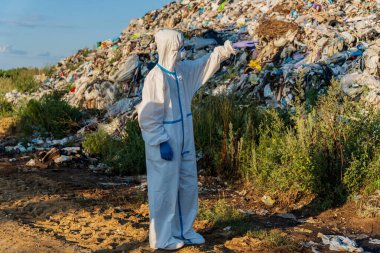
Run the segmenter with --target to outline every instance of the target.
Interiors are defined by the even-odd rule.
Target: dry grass
[[[16,122],[16,118],[14,117],[0,117],[0,136],[9,134],[10,133],[14,130],[14,127]]]
[[[1,78],[0,76],[0,95],[4,94],[15,89],[15,87],[12,81],[10,80],[12,79],[6,78]]]
[[[361,217],[370,217],[368,218],[375,217],[380,217],[380,190],[377,190],[375,193],[366,198],[360,202],[358,211],[358,215]]]
[[[261,37],[270,40],[281,37],[287,33],[289,31],[294,31],[298,30],[298,26],[296,23],[292,22],[287,22],[271,19],[267,20],[263,20],[259,25],[256,30],[257,34]]]

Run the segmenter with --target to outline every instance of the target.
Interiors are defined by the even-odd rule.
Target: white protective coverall
[[[164,248],[171,244],[183,241],[188,244],[197,244],[205,242],[203,237],[194,231],[192,226],[197,214],[198,202],[197,173],[191,107],[192,98],[196,92],[220,67],[220,63],[229,58],[235,52],[230,41],[226,41],[223,46],[216,47],[213,52],[193,61],[180,61],[179,52],[184,40],[182,33],[168,29],[161,29],[155,36],[159,58],[158,64],[149,72],[145,80],[142,95],[142,101],[138,106],[138,118],[145,144],[150,222],[149,240],[151,248]],[[160,144],[165,141],[169,143],[173,151],[173,159],[169,161],[162,159],[160,153]]]

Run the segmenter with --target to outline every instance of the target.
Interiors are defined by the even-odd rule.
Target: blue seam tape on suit
[[[163,124],[174,124],[182,121],[182,119],[177,119],[179,120],[167,121],[163,121]]]
[[[182,147],[181,152],[183,152],[184,142],[184,125],[183,118],[184,118],[183,116],[182,105],[180,93],[179,88],[179,83],[178,78],[175,72],[175,76],[177,87],[178,97],[181,116],[182,134]]]
[[[180,195],[178,190],[178,201],[179,215],[180,223],[181,231],[181,235],[182,239],[185,239],[183,233],[183,226],[182,215],[180,201]]]
[[[169,74],[174,75],[177,73],[173,72],[172,72],[164,68],[164,67],[157,63],[157,66],[163,71]]]
[[[181,153],[183,152],[184,142],[184,127],[183,116],[182,105],[179,88],[179,83],[178,78],[176,72],[175,74],[176,81],[177,87],[178,96],[180,111],[181,115],[182,135],[182,146]],[[179,191],[178,192],[178,198],[179,214],[181,229],[181,233],[182,239],[185,239],[183,233],[183,226],[182,213],[181,211]]]
[[[177,123],[181,121],[181,119],[177,119],[179,120],[165,121],[163,121],[163,124],[173,124]],[[192,113],[189,113],[185,116],[188,117],[192,116]]]

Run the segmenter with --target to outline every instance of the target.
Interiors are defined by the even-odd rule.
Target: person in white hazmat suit
[[[161,29],[156,33],[155,37],[159,59],[157,64],[148,74],[145,80],[142,95],[142,101],[138,106],[138,119],[145,144],[150,221],[149,240],[151,248],[173,250],[181,248],[186,244],[201,244],[205,242],[204,238],[193,229],[193,223],[197,215],[198,205],[197,173],[191,107],[192,98],[199,88],[219,69],[221,62],[229,58],[235,51],[230,41],[226,41],[223,46],[216,47],[213,52],[193,61],[181,61],[184,39],[182,33],[169,29]]]

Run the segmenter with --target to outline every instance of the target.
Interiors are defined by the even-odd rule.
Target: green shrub
[[[84,140],[82,143],[83,148],[90,154],[93,155],[101,155],[102,153],[102,149],[107,143],[111,141],[112,138],[103,130],[101,130],[101,129],[86,135]]]
[[[241,178],[251,182],[255,181],[255,185],[265,190],[274,189],[290,190],[294,188],[307,190],[313,182],[312,166],[308,152],[305,148],[308,144],[305,137],[291,129],[286,127],[283,115],[273,109],[262,109],[251,106],[241,107],[237,106],[236,98],[223,96],[221,97],[208,97],[198,102],[197,107],[193,111],[196,145],[198,150],[201,150],[204,156],[203,162],[209,174],[226,176],[234,178]],[[299,124],[304,123],[300,120]]]
[[[236,156],[232,155],[237,147],[236,142],[240,137],[241,133],[245,131],[243,128],[249,118],[250,110],[254,114],[259,117],[261,113],[255,108],[242,108],[238,107],[237,98],[224,96],[216,97],[210,97],[202,98],[202,94],[199,94],[195,100],[193,112],[196,148],[202,151],[204,157],[203,161],[206,161],[205,168],[210,175],[233,175],[236,170],[235,166],[237,161]],[[251,122],[255,124],[256,120]]]
[[[128,152],[129,159],[128,160],[127,167],[131,167],[135,166],[136,167],[136,171],[142,173],[145,169],[145,145],[144,141],[142,137],[141,131],[137,120],[130,120],[126,122],[126,135],[124,138]]]
[[[265,115],[257,131],[258,135],[256,141],[245,135],[239,141],[240,150],[239,154],[240,166],[240,171],[244,172],[244,178],[249,181],[253,181],[265,190],[280,190],[285,191],[292,190],[296,190],[307,192],[312,186],[314,179],[313,170],[313,165],[311,161],[309,150],[310,143],[308,138],[306,137],[304,121],[296,121],[294,128],[286,127],[284,121],[275,110],[268,110]]]
[[[316,172],[320,182],[318,187],[322,187],[331,191],[340,187],[351,194],[358,193],[364,189],[365,185],[370,183],[374,170],[369,165],[379,152],[380,136],[378,127],[380,123],[380,116],[379,111],[373,110],[365,112],[365,105],[347,99],[342,93],[337,82],[333,82],[326,96],[322,96],[318,102],[317,113],[318,111],[316,136],[318,141],[315,144],[312,151],[315,154],[313,158],[318,165],[318,169]]]
[[[202,202],[199,209],[198,218],[202,220],[207,220],[211,222],[213,224],[223,225],[224,226],[229,225],[233,225],[237,222],[244,218],[244,215],[242,214],[236,209],[232,206],[228,205],[226,200],[222,198],[221,198],[214,205],[210,207],[209,203],[204,203]]]
[[[43,73],[48,77],[49,77],[56,73],[56,69],[55,66],[45,66],[42,70]]]
[[[2,97],[0,97],[0,116],[8,116],[13,113],[13,108],[12,104],[8,102]]]
[[[257,238],[263,241],[269,246],[278,246],[287,245],[289,244],[288,241],[290,239],[280,233],[280,231],[274,230],[267,231],[265,230],[251,230],[246,233],[246,236],[254,238]]]
[[[347,188],[350,193],[357,193],[364,188],[364,194],[369,195],[380,189],[380,148],[373,153],[375,154],[371,157],[369,157],[368,153],[362,153],[360,158],[353,157],[348,168],[344,173],[343,182]]]
[[[78,53],[81,53],[83,57],[87,57],[91,52],[91,49],[87,48],[83,48],[83,49],[78,51]]]
[[[6,83],[8,88],[7,88],[6,92],[11,90],[16,89],[21,92],[32,92],[38,89],[39,83],[34,79],[34,75],[39,74],[40,74],[40,70],[36,68],[30,68],[32,69],[24,68],[15,68],[17,69],[5,70],[0,70],[0,78],[2,83]]]
[[[73,71],[79,68],[79,67],[85,62],[81,59],[75,62],[70,62],[66,64],[66,67],[71,71]]]
[[[85,136],[85,139],[82,144],[87,152],[93,155],[100,155],[102,161],[113,168],[115,173],[120,174],[132,175],[135,174],[141,174],[145,172],[145,161],[144,144],[138,124],[137,120],[131,120],[126,123],[126,135],[121,139],[117,139],[109,135],[103,130],[101,129]]]
[[[15,87],[11,79],[3,77],[0,77],[0,95],[3,95],[1,94],[9,92],[15,89]]]
[[[380,190],[380,149],[379,147],[375,153],[374,152],[374,157],[370,163],[369,162],[368,170],[367,168],[368,173],[365,178],[366,179],[362,182],[362,186],[364,186],[364,193],[368,195],[375,193],[375,192]]]
[[[115,62],[120,60],[122,56],[122,52],[119,48],[115,50],[114,55],[112,58],[111,60],[110,58],[109,64],[113,64]]]
[[[21,130],[24,134],[29,135],[33,134],[36,131],[44,135],[52,135],[56,137],[63,137],[69,133],[78,129],[78,121],[80,120],[81,116],[80,110],[71,106],[66,102],[62,100],[62,93],[55,92],[48,95],[44,95],[39,101],[32,99],[25,105],[20,107],[18,113]]]
[[[15,84],[17,90],[23,92],[31,92],[36,91],[39,85],[38,82],[34,79],[33,75],[28,74],[26,73],[22,73],[22,74],[13,80]]]
[[[338,82],[333,81],[327,93],[318,97],[316,103],[310,99],[296,101],[293,112],[257,107],[247,102],[245,106],[239,106],[234,97],[210,97],[200,93],[195,101],[193,113],[196,147],[204,154],[200,164],[208,174],[223,176],[230,179],[242,179],[254,185],[258,189],[271,192],[282,191],[296,191],[315,194],[328,203],[340,203],[346,199],[348,195],[358,193],[365,190],[374,192],[379,186],[379,176],[380,112],[375,110],[364,111],[365,106],[358,102],[349,100],[342,93]]]

